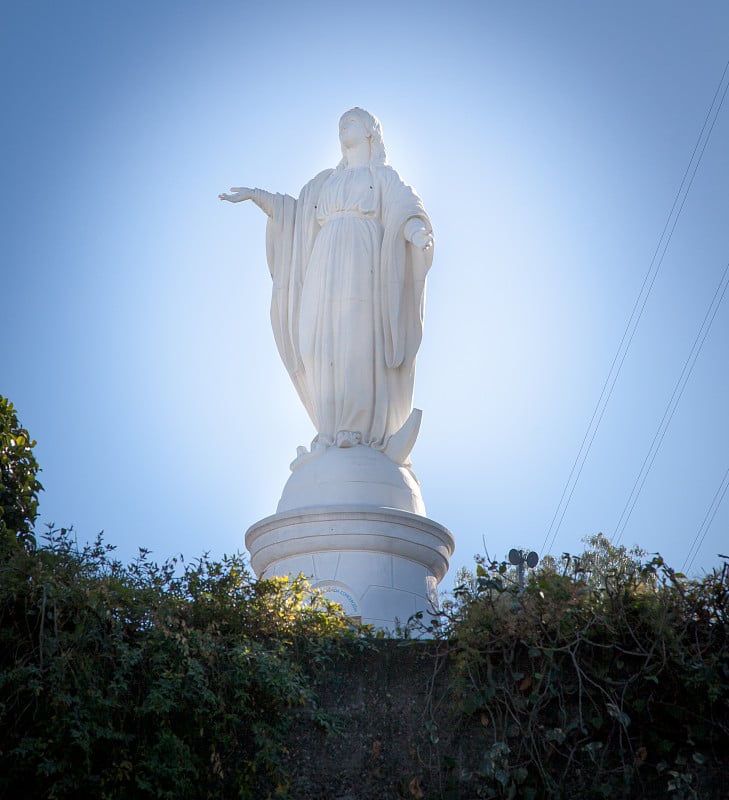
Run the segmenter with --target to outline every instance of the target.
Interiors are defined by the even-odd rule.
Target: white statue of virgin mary
[[[432,261],[433,239],[430,222],[419,197],[387,163],[381,127],[376,117],[356,107],[342,115],[338,128],[343,158],[337,167],[320,173],[304,186],[298,198],[244,187],[234,188],[219,198],[234,202],[250,199],[267,214],[267,259],[273,282],[271,317],[275,339],[282,359],[317,432],[310,452],[301,447],[295,467],[331,447],[368,446],[384,453],[396,464],[409,465],[408,457],[419,428],[420,412],[412,408],[415,362],[422,335],[426,274]]]

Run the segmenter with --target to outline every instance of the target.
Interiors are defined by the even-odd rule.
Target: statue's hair
[[[342,118],[350,114],[354,114],[362,123],[367,133],[370,144],[370,153],[369,162],[370,166],[380,166],[386,164],[387,158],[382,132],[382,128],[378,119],[365,110],[358,107],[354,107],[343,114]],[[346,167],[346,157],[344,155],[337,168],[340,169]]]

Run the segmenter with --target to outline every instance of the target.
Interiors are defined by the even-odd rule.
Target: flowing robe
[[[405,240],[404,230],[408,221],[417,216],[430,231],[430,223],[419,198],[389,165],[331,169],[319,174],[303,188],[298,199],[275,194],[267,228],[267,258],[273,281],[271,319],[278,350],[318,434],[318,443],[334,445],[340,432],[360,433],[362,443],[383,451],[396,461],[404,462],[412,445],[391,447],[392,437],[402,431],[411,417],[416,354],[422,337],[426,274],[432,259],[432,249],[425,253]]]

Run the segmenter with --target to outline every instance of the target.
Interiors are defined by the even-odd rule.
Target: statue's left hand
[[[434,241],[432,233],[428,232],[424,227],[415,231],[412,236],[411,243],[416,247],[417,247],[424,252],[426,252],[432,248]]]

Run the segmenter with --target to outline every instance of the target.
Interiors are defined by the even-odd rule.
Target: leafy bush
[[[672,571],[660,557],[641,562],[641,551],[614,547],[602,535],[588,539],[589,549],[579,557],[564,556],[561,572],[554,562],[535,572],[522,592],[506,563],[479,561],[474,575],[468,575],[434,629],[449,644],[456,671],[454,690],[461,712],[481,730],[480,798],[549,798],[583,796],[586,785],[595,797],[699,797],[699,779],[729,759],[729,564],[696,581]]]
[[[328,724],[317,709],[306,666],[326,663],[355,635],[338,608],[311,592],[303,580],[253,580],[240,556],[226,557],[219,563],[204,557],[189,565],[170,560],[159,567],[142,551],[138,560],[127,568],[115,560],[102,538],[78,551],[70,530],[50,530],[45,544],[34,551],[6,547],[0,560],[0,793],[3,797],[186,798],[223,797],[258,798],[285,792],[288,779],[280,761],[292,707],[302,707],[315,724]]]
[[[38,465],[32,451],[36,444],[30,437],[27,430],[19,424],[13,404],[0,394],[0,541],[7,545],[16,543],[26,547],[34,546],[33,526],[37,515],[39,493],[43,487],[37,479]]]

